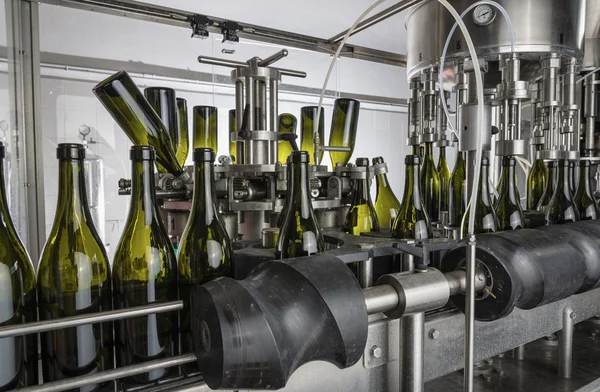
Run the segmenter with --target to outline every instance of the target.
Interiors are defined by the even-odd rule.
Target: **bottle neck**
[[[376,184],[378,189],[390,188],[389,182],[387,176],[387,174],[383,173],[376,176]]]
[[[556,187],[555,193],[557,191],[563,192],[570,191],[570,182],[569,184],[570,178],[569,173],[570,169],[569,164],[564,161],[566,160],[560,160],[558,164],[558,169]]]
[[[308,171],[308,166],[304,163],[289,163],[290,168],[289,172],[291,176],[289,183],[291,186],[288,192],[288,197],[290,201],[289,205],[291,208],[288,212],[300,210],[303,218],[308,218],[308,214],[310,203]]]
[[[194,193],[192,207],[192,215],[195,217],[204,217],[206,224],[209,225],[216,216],[216,193],[213,185],[214,173],[213,165],[209,162],[201,162],[199,163],[195,163]]]
[[[446,158],[446,148],[444,147],[440,147],[439,150],[439,161],[441,162],[445,162]]]
[[[421,204],[419,180],[419,165],[414,164],[406,165],[406,176],[405,185],[404,202],[409,202],[413,204],[416,208],[420,210],[422,208]]]
[[[153,220],[158,218],[158,213],[156,209],[156,198],[154,172],[154,162],[146,160],[144,161],[132,161],[132,168],[131,203],[130,214],[135,215],[143,214],[145,226],[150,226]]]
[[[479,186],[480,188],[480,199],[487,205],[491,204],[490,203],[490,194],[488,182],[488,178],[489,166],[487,165],[482,165],[481,170],[481,174]]]
[[[593,198],[593,193],[591,187],[591,177],[590,166],[589,162],[583,161],[583,159],[580,163],[580,188],[582,188],[587,195]]]
[[[88,219],[89,209],[86,192],[84,175],[83,160],[70,160],[62,159],[59,164],[59,193],[60,197],[58,203],[56,219],[61,219],[62,217],[75,216]]]
[[[503,165],[503,175],[501,181],[504,187],[501,191],[506,194],[512,199],[516,199],[516,195],[517,195],[516,191],[515,174],[515,166],[510,164]]]
[[[356,191],[354,199],[355,201],[354,205],[366,204],[368,203],[369,197],[369,193],[368,180],[364,179],[360,179],[356,180]]]
[[[432,143],[424,143],[424,154],[423,159],[433,159],[432,148]]]

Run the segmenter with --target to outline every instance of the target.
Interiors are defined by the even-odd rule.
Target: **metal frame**
[[[130,18],[181,27],[191,28],[191,20],[197,14],[187,11],[147,4],[131,0],[36,0],[40,3],[43,3]],[[326,39],[289,32],[240,22],[236,22],[241,27],[237,34],[240,38],[309,50],[321,53],[334,54],[345,32],[338,34],[330,39]],[[406,55],[381,50],[373,49],[346,43],[339,56],[402,67],[406,67]],[[355,34],[364,30],[424,0],[404,0],[391,7],[367,19],[356,28]],[[206,29],[211,33],[222,34],[221,27],[226,22],[235,22],[226,19],[206,15],[209,21]]]
[[[25,159],[25,184],[18,184],[25,187],[25,195],[27,202],[27,228],[21,228],[22,232],[27,232],[27,247],[30,255],[36,266],[46,238],[45,231],[45,212],[43,170],[43,160],[38,158],[42,156],[42,136],[40,104],[41,100],[40,83],[39,10],[37,4],[28,1],[18,0],[6,0],[7,36],[10,45],[7,55],[9,67],[11,110],[14,114],[17,133],[15,143],[18,149],[20,143],[19,139],[23,139],[24,145],[24,151],[16,151],[20,159]]]

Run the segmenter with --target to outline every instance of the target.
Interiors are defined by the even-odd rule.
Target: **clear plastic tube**
[[[326,76],[320,96],[319,100],[316,123],[319,124],[322,111],[322,105],[327,85],[336,62],[339,55],[346,42],[356,28],[356,27],[372,10],[387,0],[378,0],[374,3],[363,12],[350,28],[340,43],[334,55]],[[314,132],[315,154],[315,163],[319,163],[319,157],[320,155],[318,150],[319,138],[318,132]]]
[[[583,81],[597,72],[600,71],[600,67],[598,67],[584,76],[577,80],[576,83],[577,84],[581,83]]]
[[[515,44],[516,34],[511,20],[505,8],[495,1],[489,0],[483,0],[474,3],[465,10],[461,15],[461,19],[471,10],[479,5],[485,4],[494,6],[501,12],[508,26],[510,34],[511,48],[511,52],[515,53]],[[457,26],[455,22],[446,40],[441,59],[440,64],[439,80],[438,80],[440,92],[443,90],[443,69],[447,52],[451,38]],[[442,104],[445,115],[449,120],[450,114],[446,102],[442,99]],[[459,136],[458,132],[451,121],[447,120],[451,130],[458,138]]]

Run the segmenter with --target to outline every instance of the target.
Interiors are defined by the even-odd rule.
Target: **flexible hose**
[[[581,83],[583,81],[597,72],[600,71],[600,67],[598,67],[584,76],[577,80],[576,83],[577,84]]]
[[[322,106],[325,92],[332,72],[338,57],[346,42],[356,28],[356,27],[372,10],[387,0],[378,0],[365,10],[358,18],[350,28],[340,43],[334,55],[326,76],[320,96],[319,100],[316,123],[314,124],[319,124],[322,111]],[[319,143],[319,134],[315,130],[314,134],[315,154],[315,164],[319,164],[319,153],[318,149]]]
[[[513,24],[505,8],[495,1],[487,0],[483,0],[474,3],[465,10],[461,15],[461,19],[471,10],[479,5],[485,4],[494,6],[501,12],[508,26],[510,36],[511,48],[511,52],[515,53],[515,42],[516,36]],[[440,91],[443,91],[443,70],[446,56],[450,41],[457,26],[455,22],[446,40],[442,54],[440,65],[439,79],[438,82]],[[459,137],[458,132],[450,120],[450,114],[445,100],[441,100],[444,112],[448,120],[448,124],[451,130],[456,136],[457,138]]]

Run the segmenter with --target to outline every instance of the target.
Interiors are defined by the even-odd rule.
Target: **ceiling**
[[[363,11],[372,4],[374,0],[304,0],[300,1],[282,0],[254,0],[249,8],[249,0],[204,1],[190,0],[143,0],[142,2],[227,19],[323,38],[329,38],[349,28]],[[348,42],[357,45],[406,55],[406,31],[404,27],[404,19],[408,11],[404,11],[352,37]],[[399,0],[388,0],[372,11],[371,15],[376,13],[395,4]]]

